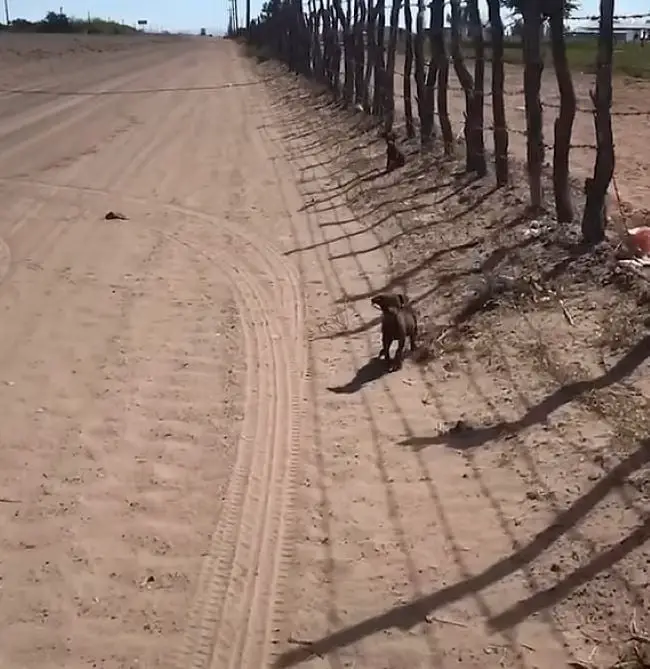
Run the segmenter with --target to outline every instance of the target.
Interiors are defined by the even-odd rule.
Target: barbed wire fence
[[[650,107],[646,109],[610,110],[614,123],[616,118],[624,118],[637,117],[650,118]],[[522,97],[522,104],[517,109],[522,112],[526,112],[523,99],[524,91],[523,87],[508,91],[504,86],[503,94],[505,98]],[[642,13],[638,14],[623,14],[614,16],[614,22],[619,21],[645,19],[650,19],[650,13]],[[592,101],[590,99],[587,105],[576,104],[575,113],[592,117],[595,111]],[[464,88],[459,84],[452,84],[451,76],[456,77],[450,57],[450,80],[447,85],[448,92],[464,94]],[[590,142],[582,143],[572,142],[569,148],[597,151],[596,143]],[[527,138],[527,132],[525,128],[508,123],[507,131]],[[598,21],[600,17],[596,14],[571,17],[571,22],[586,21]],[[562,107],[559,102],[545,101],[543,97],[540,102],[543,109],[558,110]],[[483,90],[483,100],[491,100],[492,90]],[[404,78],[404,72],[396,67],[394,75],[397,79]],[[395,86],[395,98],[403,101],[404,97],[397,86]],[[650,31],[650,22],[636,26],[640,30]],[[487,122],[484,126],[484,132],[492,132],[495,128]],[[554,149],[553,145],[545,142],[543,147],[550,152]],[[512,26],[514,22],[504,25],[504,30]],[[426,68],[431,65],[427,61]],[[484,27],[489,27],[489,24],[484,24]],[[484,61],[489,62],[488,57]],[[471,56],[467,59],[471,61]]]
[[[393,84],[393,93],[395,120],[405,121],[405,99],[403,93],[403,85],[398,82],[404,78],[404,55],[405,38],[408,33],[406,26],[398,25],[398,50],[394,59]],[[457,78],[452,58],[447,54],[449,65],[449,79],[447,83],[449,110],[449,118],[452,123],[459,121],[464,124],[464,98],[466,91],[460,83],[452,80]],[[507,117],[506,132],[525,138],[529,137],[524,121],[520,127],[513,120],[517,112],[525,112],[524,90],[523,86],[508,90],[504,87],[503,94],[506,99],[521,98],[521,105],[507,104]],[[342,25],[333,17],[339,37],[343,36],[343,42],[340,46],[340,61],[338,69],[338,91],[343,92],[345,84],[345,66],[354,70],[361,65],[366,73],[371,56],[367,49],[363,63],[357,61],[346,52]],[[644,36],[650,32],[650,12],[614,15],[614,26],[616,22],[645,19],[648,23],[633,26],[634,30],[644,31]],[[611,115],[614,125],[617,118],[650,118],[650,101],[648,109],[631,109],[611,110]],[[575,111],[577,120],[580,116],[594,117],[596,112],[592,100],[577,100]],[[417,84],[414,70],[410,76],[413,92],[411,96],[411,107],[415,112],[412,116],[413,125],[417,128],[419,124],[417,109]],[[570,149],[596,152],[599,148],[595,142],[595,129],[593,124],[591,130],[594,136],[594,142],[571,142]],[[561,104],[542,95],[540,101],[542,109],[553,110],[561,110]],[[370,79],[366,76],[365,86],[367,87],[366,99],[372,100],[375,93],[376,73]],[[486,106],[485,120],[490,112],[486,108],[491,105],[492,92],[488,85],[482,93]],[[571,22],[588,21],[596,21],[601,18],[596,15],[571,16]],[[514,16],[510,21],[504,21],[504,33],[509,32],[520,20]],[[492,134],[496,129],[488,122],[484,122],[482,129],[485,134]],[[544,114],[544,124],[555,120],[555,114]],[[409,2],[407,6],[417,8],[418,12],[423,9],[422,3]],[[353,32],[358,29],[350,17],[347,29]],[[554,151],[553,145],[543,140],[544,151]],[[491,50],[491,41],[487,38],[484,45],[486,53]],[[324,50],[324,31],[319,38],[322,54]],[[385,3],[384,9],[388,14],[393,6],[392,3]],[[411,29],[410,36],[414,42],[417,38],[417,32]],[[542,138],[553,137],[553,133],[548,133],[545,127]],[[469,61],[473,60],[472,53],[463,53],[464,57]],[[433,64],[425,59],[425,73]],[[521,44],[510,40],[510,48],[516,45],[521,50]],[[453,133],[457,140],[462,137],[463,131]],[[385,39],[389,37],[388,25],[385,25]],[[429,38],[429,29],[424,29],[425,40]],[[504,66],[513,65],[504,58]],[[364,25],[363,30],[365,36],[368,25]],[[551,95],[555,95],[559,92],[554,88]],[[430,9],[430,5],[425,3],[425,10]],[[492,58],[485,57],[486,65]],[[486,76],[492,68],[486,67]],[[522,68],[524,63],[516,63]],[[310,15],[306,13],[305,18],[309,19]],[[490,23],[483,26],[489,29]],[[390,73],[386,73],[390,81]],[[584,124],[582,129],[584,137]],[[316,17],[312,14],[311,19]]]
[[[641,117],[650,118],[650,108],[645,110],[611,110],[612,119],[618,118]],[[525,112],[523,87],[518,89],[502,91],[506,98],[514,98],[518,97],[522,99],[522,104],[517,107],[518,111]],[[396,105],[402,115],[404,111],[403,107],[404,97],[401,86],[395,85],[394,90],[395,101],[400,101],[401,105]],[[593,116],[595,109],[589,100],[589,106],[583,106],[577,104],[575,110],[577,114]],[[507,126],[507,131],[524,137],[528,136],[525,127],[517,127],[509,122]],[[576,149],[597,150],[596,143],[571,143],[570,148]],[[453,84],[450,79],[447,86],[448,93],[455,93],[464,94],[464,88],[459,84]],[[541,106],[545,109],[559,110],[561,106],[559,102],[546,101],[542,99]],[[393,74],[396,79],[401,80],[405,77],[404,72],[396,67]],[[491,100],[492,90],[484,90],[483,94],[484,100]],[[484,123],[484,132],[492,132],[495,128],[488,123]],[[344,72],[342,66],[339,80],[342,87],[344,81]],[[554,146],[545,142],[545,149],[552,151]],[[370,85],[369,96],[373,97],[374,89],[371,81]],[[352,65],[357,65],[356,59],[348,59]],[[450,78],[456,74],[450,66]],[[413,122],[418,123],[417,114]],[[342,54],[342,64],[345,59]],[[400,61],[404,55],[400,54]],[[430,64],[426,63],[427,69]]]
[[[646,19],[650,18],[650,13],[646,12],[647,13],[628,14],[614,15],[613,18],[614,22],[626,20],[633,20]],[[580,15],[576,16],[570,16],[569,20],[573,22],[576,21],[597,21],[600,19],[600,15]],[[645,26],[640,25],[639,28],[643,28]]]

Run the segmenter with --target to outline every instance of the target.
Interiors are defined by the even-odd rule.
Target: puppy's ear
[[[388,311],[394,308],[394,304],[391,299],[391,294],[382,293],[376,297],[379,305],[382,311]]]
[[[400,308],[403,308],[406,304],[407,302],[406,297],[404,294],[398,293],[396,296]]]

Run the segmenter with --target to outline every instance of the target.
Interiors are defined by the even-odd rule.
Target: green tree
[[[527,0],[502,0],[502,6],[516,14],[521,15],[523,3]],[[564,5],[564,11],[565,19],[571,17],[580,7],[580,3],[576,0],[565,0]],[[546,12],[545,9],[546,1],[542,0],[542,11],[546,19],[551,12]]]
[[[71,28],[71,24],[70,20],[66,14],[49,11],[42,21],[43,30],[47,32],[68,32]]]

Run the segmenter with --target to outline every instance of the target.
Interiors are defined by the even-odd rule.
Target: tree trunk
[[[540,33],[541,29],[541,5],[540,0],[527,0],[523,5],[524,37],[523,41],[524,69],[524,90],[526,117],[527,143],[527,167],[531,205],[532,210],[538,210],[542,208],[542,189],[541,178],[544,153],[542,117],[542,109],[540,99],[541,77],[543,69],[543,63],[541,55]]]
[[[341,0],[333,0],[333,6],[335,14],[335,19],[333,23],[337,41],[340,45],[339,36],[339,23],[342,34],[344,67],[344,76],[342,96],[344,103],[352,103],[354,92],[354,73],[353,38],[351,24],[351,11],[350,0],[347,0],[347,15],[343,12]],[[338,67],[340,75],[340,61]],[[340,46],[339,48],[339,60],[340,58]]]
[[[473,172],[477,163],[477,148],[474,143],[476,134],[472,132],[472,125],[474,81],[465,64],[460,45],[460,0],[450,0],[451,12],[451,49],[454,68],[465,95],[465,107],[466,107],[463,130],[466,148],[466,168],[467,172]]]
[[[363,106],[367,98],[367,93],[365,89],[365,80],[364,76],[365,56],[364,31],[366,23],[366,8],[364,0],[355,0],[353,33],[354,45],[353,49],[354,59],[354,70],[355,104]]]
[[[341,66],[341,60],[342,52],[339,34],[338,21],[334,7],[330,7],[330,34],[332,54],[332,83],[335,100],[339,98],[341,94],[341,82],[340,78]]]
[[[333,41],[331,17],[331,11],[324,8],[321,0],[321,4],[323,23],[324,62],[325,66],[325,71],[328,84],[331,90],[334,91],[335,87],[334,83],[335,79],[335,49]]]
[[[354,37],[352,25],[352,11],[351,0],[347,0],[347,4],[345,17],[340,16],[343,32],[344,56],[344,76],[343,99],[346,104],[352,103],[354,98],[354,77],[355,73],[354,50]]]
[[[606,216],[605,211],[606,194],[614,172],[615,159],[611,118],[612,88],[613,23],[614,7],[614,0],[601,0],[596,80],[595,91],[590,94],[595,110],[594,117],[597,151],[593,178],[586,181],[586,202],[582,222],[582,233],[584,241],[590,244],[597,244],[605,239]]]
[[[378,0],[377,9],[377,16],[375,38],[376,38],[375,61],[375,74],[373,104],[373,114],[377,116],[383,116],[385,107],[384,96],[385,84],[385,0]]]
[[[401,0],[393,0],[391,12],[389,42],[386,66],[386,70],[384,78],[385,82],[385,96],[386,103],[384,124],[384,128],[386,133],[392,132],[394,122],[395,110],[394,80],[395,74],[395,64],[398,34],[399,20],[399,16],[401,8]]]
[[[316,76],[322,83],[326,83],[326,76],[323,50],[322,50],[320,38],[323,13],[321,9],[316,7],[316,2],[314,0],[313,5],[314,16],[313,19],[313,33],[312,37],[313,43],[314,67]]]
[[[562,223],[570,223],[573,219],[573,209],[569,181],[569,156],[573,125],[576,111],[576,98],[572,78],[567,59],[564,35],[564,4],[563,0],[557,0],[553,5],[553,10],[550,14],[550,26],[553,60],[557,83],[560,96],[560,108],[558,117],[554,122],[553,180],[554,194],[557,220]]]
[[[414,44],[415,70],[416,94],[416,98],[420,123],[421,144],[424,146],[430,145],[433,132],[433,111],[432,106],[427,104],[426,81],[426,71],[424,51],[425,35],[425,26],[424,22],[426,9],[424,0],[418,0],[418,8],[416,18],[416,32]]]
[[[299,63],[299,72],[307,78],[311,78],[313,74],[312,65],[311,42],[310,32],[307,14],[304,12],[302,0],[294,0],[295,24],[296,31],[293,40],[297,44]]]
[[[495,150],[495,169],[497,186],[502,187],[508,184],[509,178],[508,150],[509,140],[506,121],[504,95],[503,32],[503,24],[500,12],[500,0],[488,0],[489,15],[491,30],[492,54],[492,83],[491,87],[493,115],[493,134]]]
[[[430,115],[431,133],[431,137],[434,138],[436,134],[435,119],[435,85],[437,77],[437,65],[434,61],[432,54],[431,43],[429,50],[431,55],[429,62],[425,84],[425,107]],[[428,30],[425,35],[424,44],[426,44],[426,38],[428,35],[430,41],[432,27],[433,15],[431,10],[430,15]],[[431,8],[430,1],[428,7]]]
[[[370,97],[372,76],[375,71],[376,51],[376,26],[377,12],[373,4],[372,0],[368,0],[368,16],[366,29],[367,49],[367,58],[366,69],[364,79],[364,84],[365,98],[362,104],[367,113],[372,113],[372,106]]]
[[[411,80],[413,65],[413,45],[412,22],[412,16],[410,0],[406,0],[404,7],[405,25],[406,35],[403,86],[404,105],[406,128],[406,132],[409,139],[415,137],[415,132],[413,118]]]
[[[473,37],[475,56],[474,83],[472,99],[472,131],[474,135],[473,142],[476,152],[474,170],[479,177],[484,177],[487,172],[484,138],[484,79],[485,67],[483,31],[478,4],[478,0],[468,0],[467,5]]]
[[[308,5],[309,11],[306,15],[305,14],[308,40],[309,58],[309,69],[312,75],[316,75],[317,70],[316,57],[314,49],[314,36],[315,30],[316,12],[312,10],[312,0],[308,0]]]
[[[454,138],[448,111],[448,87],[449,67],[444,38],[444,0],[433,0],[431,6],[431,22],[430,31],[431,39],[432,59],[435,63],[437,74],[437,103],[438,113],[445,155],[453,155]]]

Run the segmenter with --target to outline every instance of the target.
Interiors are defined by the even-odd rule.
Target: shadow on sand
[[[331,392],[339,394],[351,394],[357,392],[363,388],[366,384],[379,379],[384,375],[389,372],[389,367],[386,361],[376,358],[372,358],[361,367],[357,371],[354,377],[347,383],[340,386],[328,387],[327,389]]]

